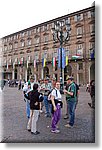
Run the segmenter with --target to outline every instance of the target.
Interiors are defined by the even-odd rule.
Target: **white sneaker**
[[[61,131],[59,130],[55,129],[57,130],[51,130],[52,133],[59,133]]]
[[[71,125],[67,124],[66,123],[65,127],[69,128],[73,127]]]
[[[40,113],[43,113],[43,110],[40,110]]]

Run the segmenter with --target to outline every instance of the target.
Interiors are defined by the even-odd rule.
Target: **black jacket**
[[[29,95],[27,96],[28,95],[24,96],[30,100],[30,109],[33,110],[39,110],[40,108],[40,102],[44,100],[43,99],[41,95],[38,91],[39,90],[33,91],[35,90],[31,91],[27,94]]]

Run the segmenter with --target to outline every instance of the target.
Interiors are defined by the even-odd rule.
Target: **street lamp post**
[[[66,41],[68,41],[70,36],[69,35],[69,31],[71,30],[70,25],[68,22],[65,22],[65,25],[63,19],[62,21],[57,21],[54,23],[54,27],[52,29],[53,40],[56,42],[59,41],[60,43],[60,69],[61,67],[60,78],[61,90],[63,90],[63,82],[62,67],[62,53],[63,43]]]

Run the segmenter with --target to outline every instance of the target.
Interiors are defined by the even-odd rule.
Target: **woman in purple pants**
[[[57,125],[60,120],[61,116],[61,109],[62,105],[62,101],[61,97],[62,99],[60,92],[60,83],[58,82],[56,82],[56,86],[51,93],[52,108],[52,118],[51,129],[52,127],[51,132],[54,133],[58,133],[61,131],[57,129]]]

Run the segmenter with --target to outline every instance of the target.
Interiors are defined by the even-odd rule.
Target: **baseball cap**
[[[66,79],[67,80],[71,80],[71,81],[75,79],[71,76],[67,76]]]

